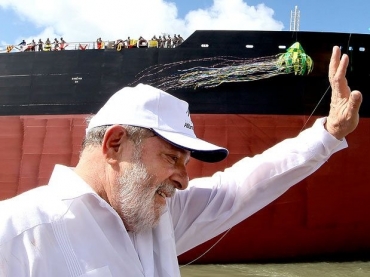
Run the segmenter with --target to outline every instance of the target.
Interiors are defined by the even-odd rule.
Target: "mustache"
[[[157,190],[162,192],[168,197],[173,197],[176,192],[176,190],[175,186],[168,181],[164,182],[162,182],[159,186]]]

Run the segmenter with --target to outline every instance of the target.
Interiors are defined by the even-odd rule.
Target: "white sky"
[[[27,36],[21,34],[13,41],[6,41],[3,37],[0,43],[2,45],[18,42],[24,38],[28,43],[33,39],[41,38],[45,40],[48,36],[51,40],[62,37],[68,42],[83,41],[95,41],[98,36],[105,40],[114,40],[120,38],[124,39],[128,36],[135,38],[142,36],[149,39],[154,35],[169,34],[180,34],[185,38],[196,30],[214,29],[223,30],[280,30],[284,28],[283,23],[273,18],[275,11],[263,4],[258,4],[250,7],[244,0],[215,0],[208,7],[191,10],[180,19],[176,3],[162,0],[61,0],[0,0],[0,6],[3,10],[15,13],[20,22],[32,22],[28,25]]]

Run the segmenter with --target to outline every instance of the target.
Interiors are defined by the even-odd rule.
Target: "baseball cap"
[[[93,128],[99,126],[121,124],[142,127],[150,129],[160,137],[175,146],[190,151],[192,157],[205,162],[217,162],[222,160],[227,157],[228,153],[227,149],[205,141],[196,137],[190,115],[188,103],[166,92],[148,85],[140,84],[134,87],[127,87],[123,88],[114,94],[90,121],[86,131],[87,132]]]

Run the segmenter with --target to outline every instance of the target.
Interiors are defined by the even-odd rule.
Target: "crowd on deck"
[[[24,40],[16,46],[11,47],[13,48],[14,47],[23,52],[28,51],[56,51],[65,50],[65,49],[68,45],[62,36],[59,41],[56,37],[52,43],[48,37],[44,43],[40,38],[37,43],[36,43],[34,39],[30,43],[26,43],[26,41]],[[7,49],[9,53],[12,50],[8,48]]]
[[[147,40],[141,36],[137,39],[131,39],[129,36],[126,40],[120,39],[113,42],[105,42],[100,38],[96,39],[96,44],[92,47],[98,49],[113,48],[120,52],[124,48],[140,48],[145,47],[168,48],[174,48],[179,46],[184,40],[180,34],[172,36],[168,35],[160,35],[158,38],[155,34],[150,40]],[[52,42],[48,37],[45,42],[40,39],[37,42],[33,39],[29,44],[24,40],[17,45],[8,45],[6,48],[6,52],[11,52],[14,48],[22,52],[31,51],[61,51],[66,49],[69,44],[61,37],[59,41],[56,37]],[[74,48],[77,49],[84,50],[89,47],[89,43],[85,44],[80,43]]]
[[[115,49],[119,51],[123,48],[133,48],[146,47],[169,48],[174,48],[180,45],[184,40],[179,33],[177,36],[175,33],[174,36],[169,35],[165,35],[161,36],[161,35],[157,38],[156,34],[148,41],[143,37],[141,36],[137,39],[131,39],[129,36],[126,40],[120,39],[116,40],[114,45]],[[103,45],[102,44],[101,38],[98,38],[97,42],[98,48],[100,50],[99,45]]]

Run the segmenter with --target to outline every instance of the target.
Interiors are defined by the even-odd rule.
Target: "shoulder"
[[[67,211],[67,207],[57,196],[51,187],[47,186],[42,186],[21,194],[8,200],[0,201],[0,245],[16,237],[20,234],[28,230],[40,225],[49,223],[58,219]]]

